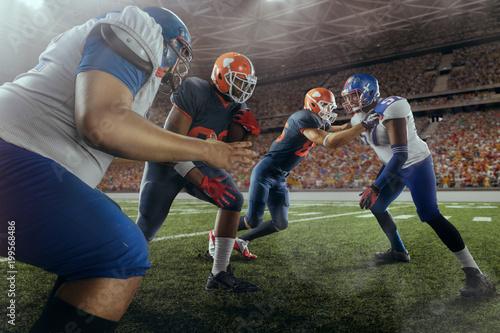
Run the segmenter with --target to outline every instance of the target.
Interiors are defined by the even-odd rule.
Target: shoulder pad
[[[104,23],[100,25],[100,30],[101,36],[106,46],[110,48],[114,52],[132,64],[139,69],[147,73],[151,74],[153,70],[153,66],[146,52],[138,42],[129,34],[126,31],[115,25],[107,24]]]
[[[411,113],[411,108],[409,104],[406,99],[400,97],[394,96],[396,97],[390,97],[382,99],[380,101],[375,108],[375,112],[377,112],[384,120],[389,119],[404,118]]]

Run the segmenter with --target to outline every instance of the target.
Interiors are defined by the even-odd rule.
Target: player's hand
[[[373,109],[369,111],[364,118],[361,123],[363,127],[367,130],[369,130],[371,129],[379,123],[380,118],[378,114]]]
[[[255,163],[254,159],[257,155],[257,153],[247,148],[252,146],[252,143],[248,141],[244,141],[229,143],[218,141],[216,135],[212,134],[205,142],[208,143],[202,160],[213,167],[218,168],[229,169],[236,163],[250,165],[254,165]]]
[[[375,185],[371,185],[371,187],[367,188],[364,192],[360,194],[361,198],[359,205],[360,205],[361,209],[370,209],[373,205],[377,199],[380,193],[380,189],[376,186]]]
[[[243,126],[249,133],[253,135],[257,135],[260,133],[260,129],[258,124],[254,118],[252,110],[249,108],[244,109],[246,110],[240,110],[234,115],[232,120],[237,123]]]
[[[235,199],[235,196],[229,192],[230,190],[234,193],[238,192],[233,188],[222,183],[226,176],[218,178],[209,178],[204,175],[201,185],[198,187],[202,190],[209,196],[213,199],[219,208],[222,208],[229,205],[230,203],[227,198],[231,199]]]

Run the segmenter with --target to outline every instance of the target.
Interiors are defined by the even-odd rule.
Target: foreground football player
[[[140,229],[107,196],[95,189],[115,156],[138,160],[165,161],[202,160],[216,167],[229,167],[234,160],[249,164],[253,155],[244,142],[231,145],[214,140],[198,140],[166,131],[145,119],[164,75],[174,90],[187,73],[191,57],[190,36],[185,24],[173,13],[163,8],[147,8],[143,10],[130,6],[119,12],[112,12],[73,28],[55,38],[40,56],[40,62],[35,68],[0,87],[0,254],[44,269],[59,276],[43,312],[30,332],[113,332],[130,303],[150,263],[148,259],[148,246]]]
[[[172,163],[147,163],[141,185],[137,223],[148,241],[152,240],[166,219],[173,201],[179,192],[183,189],[192,196],[211,203],[219,207],[213,235],[215,248],[213,252],[214,262],[206,287],[208,291],[221,289],[236,293],[258,291],[257,285],[236,278],[231,271],[229,260],[237,230],[240,213],[244,199],[230,175],[223,169],[215,168],[194,159],[194,162]],[[215,62],[211,77],[211,83],[198,78],[188,78],[171,99],[173,105],[163,128],[180,134],[204,139],[212,135],[223,141],[227,139],[230,126],[233,121],[239,123],[254,137],[259,134],[260,130],[251,110],[247,108],[245,102],[251,97],[257,81],[252,63],[246,56],[233,52],[222,54]]]
[[[373,110],[384,120],[364,136],[384,164],[379,173],[376,180],[361,196],[360,208],[370,209],[390,241],[392,247],[388,252],[375,252],[375,257],[382,260],[406,262],[410,261],[410,257],[401,240],[393,217],[387,210],[388,206],[400,195],[404,188],[408,186],[420,219],[430,225],[444,243],[461,263],[466,276],[465,286],[460,290],[461,295],[468,297],[495,295],[495,288],[490,282],[485,274],[480,271],[464,243],[459,232],[439,211],[437,202],[436,185],[432,156],[425,142],[420,139],[417,134],[411,109],[406,99],[396,96],[380,98],[378,81],[373,76],[366,74],[355,74],[346,81],[342,94],[346,111],[355,114],[346,128],[357,125],[365,117],[367,110]]]
[[[247,214],[239,219],[238,231],[252,229],[235,240],[234,248],[249,260],[258,256],[249,253],[248,246],[249,241],[280,231],[284,230],[288,227],[289,193],[286,184],[286,179],[292,170],[309,152],[316,144],[321,144],[329,148],[335,149],[349,142],[366,130],[372,128],[378,121],[378,116],[373,113],[366,116],[360,123],[349,130],[340,132],[341,126],[331,126],[338,116],[333,110],[337,108],[333,93],[325,88],[316,88],[309,91],[305,96],[304,109],[296,112],[289,117],[280,136],[274,141],[266,155],[253,169],[250,183]],[[271,215],[271,220],[262,223],[266,204]]]

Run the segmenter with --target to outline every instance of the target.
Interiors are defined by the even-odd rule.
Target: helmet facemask
[[[338,116],[339,115],[333,111],[338,107],[335,103],[331,103],[323,101],[321,101],[317,103],[317,104],[320,110],[318,114],[322,119],[327,121],[331,123],[331,124],[335,121]]]
[[[347,113],[356,113],[361,111],[363,107],[363,102],[362,98],[363,94],[359,89],[354,89],[354,90],[342,92],[342,96],[344,100],[344,104],[343,102],[342,105]]]
[[[190,45],[180,36],[178,36],[169,41],[168,45],[163,55],[164,66],[170,68],[162,80],[162,83],[168,83],[170,87],[171,92],[175,93],[176,89],[180,86],[187,75],[191,67],[190,63],[192,60],[192,51]]]
[[[225,80],[229,85],[229,90],[227,93],[235,103],[243,103],[247,101],[252,95],[256,85],[257,77],[253,75],[240,72],[232,72],[229,66],[228,72],[225,76]]]

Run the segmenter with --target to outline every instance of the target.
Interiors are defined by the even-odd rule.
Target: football
[[[252,146],[248,147],[248,149],[253,149],[253,148],[255,144],[256,136],[249,133],[242,125],[238,123],[233,121],[230,126],[228,132],[228,137],[227,142],[249,141],[252,142]]]
[[[232,121],[230,127],[229,125],[228,138],[228,142],[233,142],[244,141],[245,137],[247,136],[248,132],[242,125],[236,122]]]

